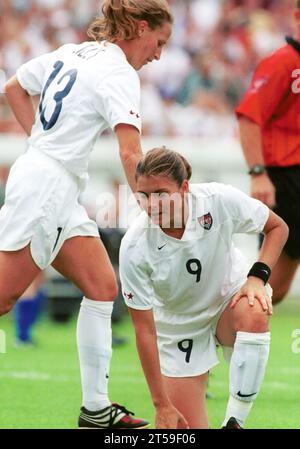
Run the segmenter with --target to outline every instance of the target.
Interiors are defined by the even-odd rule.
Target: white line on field
[[[59,382],[65,382],[74,381],[76,377],[72,377],[63,375],[53,375],[53,374],[34,371],[9,371],[7,372],[0,372],[0,378],[20,379],[21,380],[25,379],[28,380],[50,381]]]

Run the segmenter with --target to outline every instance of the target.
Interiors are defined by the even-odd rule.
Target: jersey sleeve
[[[40,94],[42,92],[46,69],[49,62],[51,53],[48,53],[33,59],[24,64],[20,66],[16,73],[18,81],[22,87],[24,89],[32,96]]]
[[[135,263],[133,255],[130,256],[122,241],[120,252],[120,262],[119,271],[122,288],[122,294],[125,302],[128,307],[139,310],[150,310],[153,306],[154,295],[153,288],[151,284],[151,280],[142,262]]]
[[[233,223],[233,233],[261,233],[269,217],[269,208],[260,201],[252,198],[241,191],[229,185],[225,185],[222,191],[223,198],[225,207],[230,216]]]
[[[276,111],[276,110],[280,104],[281,100],[285,98],[286,94],[290,88],[291,76],[288,72],[283,62],[274,55],[262,61],[258,66],[253,76],[250,86],[242,100],[235,110],[237,117],[245,116],[257,123],[261,127],[265,127]]]
[[[116,70],[99,83],[97,87],[94,102],[96,109],[107,122],[112,130],[114,130],[115,126],[121,123],[132,125],[135,126],[141,133],[140,100],[140,82],[137,74],[128,68],[124,67]]]

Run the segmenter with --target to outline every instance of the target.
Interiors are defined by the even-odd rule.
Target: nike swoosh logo
[[[243,394],[239,391],[237,394],[238,396],[243,397],[250,397],[258,393],[247,394]]]
[[[58,227],[57,230],[58,233],[57,236],[52,252],[53,252],[56,247],[57,244],[61,233],[63,228],[62,227]]]
[[[165,244],[162,246],[158,247],[158,250],[160,250],[167,245]]]

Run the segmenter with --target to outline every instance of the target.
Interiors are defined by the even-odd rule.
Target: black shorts
[[[300,258],[300,165],[285,167],[267,167],[267,171],[270,178],[276,189],[276,204],[273,210],[277,214],[286,222],[289,227],[289,236],[286,244],[284,248],[285,253],[291,258],[294,259]]]

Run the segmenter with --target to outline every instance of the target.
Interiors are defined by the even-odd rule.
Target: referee
[[[261,200],[286,221],[290,230],[289,238],[279,259],[270,279],[270,283],[273,289],[273,303],[279,303],[288,292],[294,277],[300,261],[300,0],[297,0],[293,14],[295,23],[295,32],[293,37],[286,37],[286,44],[260,62],[255,71],[249,88],[236,110],[239,123],[241,144],[249,170],[251,178],[251,195],[255,198]]]

